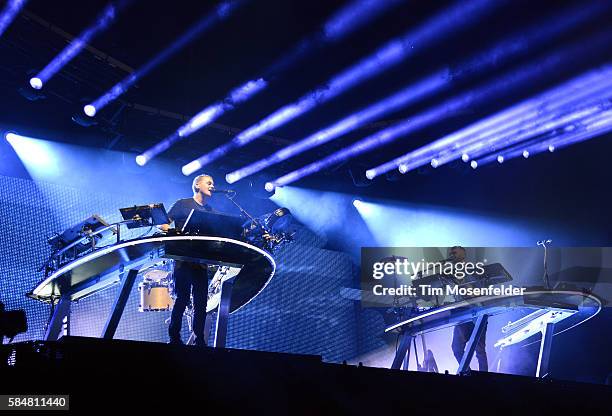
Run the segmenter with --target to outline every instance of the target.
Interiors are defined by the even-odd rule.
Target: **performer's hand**
[[[170,226],[169,224],[161,224],[163,225],[159,225],[158,228],[163,232],[167,232],[169,230]]]

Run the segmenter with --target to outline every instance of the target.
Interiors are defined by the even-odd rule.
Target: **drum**
[[[146,271],[143,275],[143,280],[138,286],[140,299],[139,312],[160,311],[166,311],[171,310],[174,303],[171,288],[172,284],[171,279],[171,272],[172,262],[163,261],[163,263],[157,264]]]
[[[278,208],[273,212],[267,215],[265,221],[265,225],[272,233],[289,232],[289,228],[293,220],[292,214],[290,213],[289,209],[285,208]]]
[[[151,282],[143,281],[138,286],[140,299],[139,310],[141,312],[158,311],[166,311],[171,310],[174,303],[174,301],[170,293],[170,288],[167,282]]]

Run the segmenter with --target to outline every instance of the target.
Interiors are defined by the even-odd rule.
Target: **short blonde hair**
[[[211,175],[207,174],[202,174],[195,177],[192,183],[192,189],[194,194],[196,194],[197,193],[199,188],[197,188],[198,183],[203,179],[203,178],[208,177],[214,180],[214,179]]]

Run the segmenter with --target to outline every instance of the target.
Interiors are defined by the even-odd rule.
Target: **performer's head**
[[[211,175],[206,174],[202,174],[195,177],[192,184],[192,189],[195,196],[199,194],[204,198],[208,198],[212,196],[212,191],[214,188],[214,180]]]
[[[455,246],[448,249],[448,258],[449,258],[454,262],[461,262],[465,261],[466,255],[466,251],[464,247],[460,246]]]

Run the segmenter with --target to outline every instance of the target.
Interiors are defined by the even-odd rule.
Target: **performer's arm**
[[[174,219],[179,208],[178,207],[178,200],[171,208],[169,212],[168,213],[168,217],[170,222],[167,224],[163,224],[158,226],[158,230],[159,228],[162,232],[166,232],[169,230],[170,226],[174,221]]]

